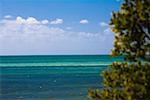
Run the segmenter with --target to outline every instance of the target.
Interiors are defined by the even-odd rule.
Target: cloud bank
[[[57,26],[50,26],[53,24],[61,24],[63,23],[63,19],[57,19],[52,21],[46,20],[48,19],[38,20],[33,17],[24,18],[19,16],[14,19],[10,19],[13,18],[8,16],[6,17],[5,15],[4,19],[0,20],[0,31],[1,29],[0,36],[0,54],[2,55],[17,54],[65,54],[93,54],[103,52],[107,52],[105,53],[111,52],[104,46],[104,42],[107,46],[111,47],[112,43],[111,42],[106,43],[105,40],[109,40],[111,41],[113,39],[112,35],[109,35],[111,29],[107,29],[102,32],[103,33],[97,32],[98,33],[82,32],[70,31],[70,26],[69,29],[64,29]],[[86,20],[81,20],[82,25],[83,24],[87,24],[89,22]]]

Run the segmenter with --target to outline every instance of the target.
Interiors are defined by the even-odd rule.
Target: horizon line
[[[1,56],[91,56],[104,55],[112,55],[110,54],[10,54],[8,55],[0,55]]]

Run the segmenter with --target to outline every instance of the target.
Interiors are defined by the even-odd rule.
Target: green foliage
[[[110,64],[109,69],[105,70],[101,75],[104,79],[104,88],[101,90],[91,90],[88,92],[90,97],[95,100],[150,100],[150,62],[149,64],[150,58],[150,0],[125,0],[125,1],[122,5],[120,11],[113,13],[110,24],[112,30],[115,34],[114,48],[112,50],[112,55],[115,56],[123,55],[125,57],[125,61],[123,62],[114,62],[111,66]]]
[[[149,57],[150,49],[150,0],[125,0],[125,2],[123,3],[120,11],[113,14],[110,24],[113,32],[115,33],[115,37],[114,48],[112,51],[113,55],[125,55],[127,59],[133,60],[137,60],[139,58],[147,58],[148,55]]]
[[[110,66],[112,70],[107,70],[102,73],[101,76],[104,77],[104,90],[90,90],[89,92],[89,96],[96,100],[150,100],[150,63],[145,63],[141,64],[141,63],[132,64],[124,63],[115,62]]]

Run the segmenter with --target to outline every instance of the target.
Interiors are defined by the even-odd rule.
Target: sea
[[[91,89],[102,89],[103,87],[102,83],[103,79],[100,77],[100,73],[106,69],[107,69],[110,64],[115,61],[122,61],[124,57],[112,57],[108,55],[32,55],[26,56],[28,55],[24,56],[0,56],[0,100],[89,100],[88,94],[88,90]]]

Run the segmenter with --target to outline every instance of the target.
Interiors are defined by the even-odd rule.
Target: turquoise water
[[[102,88],[101,84],[102,80],[99,76],[99,73],[106,69],[108,65],[115,61],[123,61],[122,57],[114,58],[111,57],[106,55],[78,55],[62,56],[56,55],[58,56],[0,56],[0,100],[87,100],[87,93],[88,89],[93,88]]]

